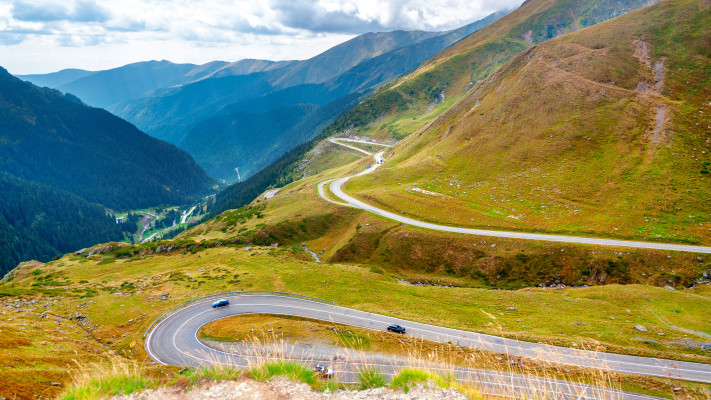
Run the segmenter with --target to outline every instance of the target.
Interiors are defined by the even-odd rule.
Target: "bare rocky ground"
[[[110,400],[273,400],[387,400],[467,400],[466,396],[453,389],[444,389],[431,385],[417,384],[406,393],[400,390],[381,388],[358,391],[339,390],[332,393],[315,392],[310,386],[303,383],[296,383],[283,378],[277,378],[268,382],[259,382],[245,377],[236,381],[228,381],[208,382],[198,386],[187,389],[179,386],[175,386],[153,389],[129,395],[115,396]]]

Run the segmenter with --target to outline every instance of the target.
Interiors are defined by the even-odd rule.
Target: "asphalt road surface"
[[[570,365],[627,373],[706,382],[711,382],[711,365],[594,352],[544,345],[419,323],[300,298],[267,294],[242,294],[228,297],[230,306],[213,309],[211,305],[215,299],[207,299],[190,304],[165,317],[148,333],[145,343],[146,352],[158,363],[182,366],[203,366],[219,364],[247,367],[258,359],[270,358],[264,355],[228,353],[208,347],[197,338],[198,330],[207,323],[234,315],[257,313],[288,315],[327,321],[376,330],[384,330],[389,323],[396,323],[405,327],[409,336],[502,353],[510,355]],[[495,371],[433,366],[428,368],[455,374],[458,380],[478,384],[486,393],[515,397],[541,397],[545,393],[549,398],[574,399],[653,399],[654,397],[558,380]],[[409,364],[397,356],[384,363],[382,354],[374,362],[366,358],[349,359],[336,355],[326,358],[316,359],[306,354],[283,354],[275,358],[307,363],[324,363],[333,368],[341,382],[348,383],[357,382],[357,369],[371,366],[390,376]]]
[[[381,152],[374,155],[358,148],[359,151],[374,157],[376,163],[357,174],[331,181],[329,187],[335,196],[351,206],[365,210],[389,219],[413,226],[440,231],[482,236],[569,243],[649,249],[677,251],[711,254],[711,247],[675,244],[595,238],[560,235],[550,235],[508,231],[486,230],[450,226],[430,223],[413,219],[375,207],[345,194],[342,187],[349,179],[374,172],[384,161]],[[329,139],[333,143],[350,148],[356,148],[339,142],[348,139]],[[321,197],[332,203],[340,204],[326,198],[322,190],[319,190]],[[364,141],[348,140],[354,142],[372,143]],[[326,182],[320,182],[321,188]]]

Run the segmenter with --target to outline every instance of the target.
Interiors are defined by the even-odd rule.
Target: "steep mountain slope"
[[[103,207],[97,204],[91,204],[76,195],[44,185],[15,178],[0,172],[0,275],[4,275],[21,262],[30,260],[49,261],[55,256],[74,251],[100,243],[122,240],[124,236],[124,230],[130,230],[129,226],[116,223],[113,217],[108,215]]]
[[[665,1],[542,44],[517,56],[470,91],[467,96],[417,135],[411,135],[398,146],[384,168],[372,176],[358,178],[347,188],[369,202],[427,220],[459,225],[533,231],[559,232],[674,242],[711,243],[709,172],[711,164],[711,41],[711,4],[697,0]],[[433,75],[443,64],[429,63]]]
[[[382,89],[376,94],[340,118],[334,126],[334,130],[355,130],[355,133],[380,137],[390,137],[401,138],[413,132],[429,121],[421,116],[428,113],[438,104],[446,100],[448,106],[469,91],[475,83],[482,81],[514,55],[540,42],[614,17],[654,2],[649,0],[528,0],[519,9],[452,46],[424,63],[417,70]]]
[[[293,105],[269,110],[265,112],[255,112],[249,113],[239,112],[199,123],[181,143],[181,147],[193,149],[197,161],[207,169],[215,172],[217,176],[236,175],[235,168],[240,167],[240,175],[247,176],[252,175],[252,167],[260,167],[266,165],[261,159],[271,156],[269,149],[276,147],[280,144],[279,139],[288,139],[297,141],[294,145],[300,144],[300,138],[289,134],[290,130],[303,119],[316,112],[319,107],[314,105]],[[227,164],[222,160],[233,160],[233,164]]]
[[[37,182],[74,193],[90,202],[96,202],[115,209],[138,208],[151,205],[184,203],[189,198],[208,191],[213,182],[188,154],[169,144],[145,135],[130,124],[103,110],[87,107],[75,98],[50,89],[39,88],[12,76],[0,68],[0,170],[19,178]]]
[[[244,178],[256,173],[273,162],[293,148],[308,141],[345,110],[357,105],[359,94],[343,95],[327,104],[321,105],[299,103],[294,105],[287,104],[280,107],[265,107],[260,111],[257,103],[251,112],[237,111],[198,123],[181,142],[180,146],[191,151],[198,162],[217,177],[237,177],[235,168],[239,168],[239,174]],[[321,85],[306,85],[283,90],[288,93],[294,89]],[[321,100],[328,99],[327,93]]]

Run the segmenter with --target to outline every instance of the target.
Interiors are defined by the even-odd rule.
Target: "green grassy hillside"
[[[402,138],[428,123],[435,116],[488,77],[513,56],[541,42],[609,19],[654,2],[647,0],[626,0],[622,1],[600,0],[532,0],[526,2],[518,9],[505,17],[448,48],[424,63],[415,71],[388,85],[337,120],[330,128],[333,132],[347,131],[353,133],[381,138],[387,137]]]
[[[533,286],[630,284],[634,283],[661,286],[686,287],[693,285],[708,269],[711,274],[711,259],[690,253],[566,244],[472,236],[425,230],[406,226],[360,210],[328,203],[316,194],[316,183],[362,169],[369,161],[362,159],[345,167],[324,172],[280,188],[276,196],[269,200],[259,197],[249,206],[227,212],[180,235],[181,239],[200,241],[227,241],[238,237],[263,245],[274,243],[289,246],[305,243],[325,261],[373,265],[407,281],[465,286],[513,289]]]
[[[708,95],[711,85],[711,14],[706,3],[692,0],[664,2],[541,44],[518,55],[416,135],[412,135],[395,147],[384,167],[376,173],[349,181],[346,190],[375,205],[430,221],[467,226],[577,234],[672,242],[711,244],[709,173],[711,162],[711,105]],[[418,193],[415,187],[439,194],[435,196]]]

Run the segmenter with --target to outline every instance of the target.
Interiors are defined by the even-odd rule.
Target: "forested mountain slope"
[[[23,261],[34,260],[47,261],[57,256],[99,243],[123,240],[125,231],[135,231],[136,227],[128,224],[117,224],[112,216],[108,215],[103,207],[97,204],[91,204],[76,195],[44,185],[15,178],[0,172],[0,275],[3,275]]]
[[[12,76],[0,68],[0,167],[1,171],[22,179],[38,182],[76,194],[88,201],[102,204],[113,209],[132,209],[161,204],[182,204],[190,198],[207,192],[213,184],[212,180],[193,160],[187,153],[141,132],[132,125],[104,110],[88,107],[72,96],[49,89],[39,88]]]

